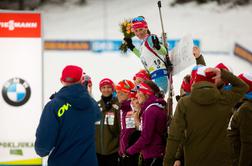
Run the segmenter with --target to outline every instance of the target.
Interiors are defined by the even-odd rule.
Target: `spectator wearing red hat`
[[[83,78],[82,75],[83,77],[83,72],[82,68],[81,68],[77,66],[71,65],[69,65],[65,67],[62,72],[61,81],[64,84],[69,84],[80,83],[81,79]]]
[[[195,83],[203,81],[206,81],[211,83],[215,83],[216,78],[215,80],[214,78],[216,75],[216,73],[210,71],[207,69],[211,69],[209,67],[205,66],[204,66],[198,69],[195,77],[194,82]]]
[[[189,75],[184,76],[182,83],[180,87],[180,95],[177,95],[176,98],[177,101],[182,97],[189,95],[191,90],[191,81],[190,83],[191,79],[191,75],[187,74]]]
[[[184,76],[180,89],[180,95],[177,95],[176,98],[177,101],[182,97],[190,95],[191,91],[191,86],[197,72],[197,69],[206,65],[204,58],[199,47],[195,46],[193,48],[193,55],[195,58],[196,62],[196,66],[193,67],[191,74]],[[174,166],[183,166],[184,164],[184,152],[183,148],[184,148],[182,144],[181,144],[178,149],[176,155],[176,160],[174,164]]]
[[[140,152],[143,156],[143,165],[148,166],[152,165],[161,166],[162,164],[165,147],[165,138],[167,127],[167,120],[166,103],[163,99],[162,95],[157,85],[152,81],[146,80],[137,86],[137,96],[138,100],[141,105],[141,125],[140,130],[141,128],[141,134],[140,138],[136,142],[136,143],[131,146],[127,149],[127,155],[133,155]]]
[[[227,129],[229,120],[232,114],[232,109],[234,106],[246,92],[248,88],[246,84],[231,73],[225,70],[216,68],[200,67],[197,72],[194,83],[192,87],[191,94],[180,99],[177,105],[174,117],[172,120],[169,130],[169,136],[167,142],[164,166],[173,166],[175,159],[176,161],[175,155],[178,149],[178,147],[183,141],[185,165],[198,165],[211,166],[216,165],[227,166],[231,166],[231,151],[227,136]],[[216,79],[222,79],[231,84],[233,88],[229,91],[221,92],[216,85]]]
[[[247,84],[248,84],[249,88],[248,92],[246,93],[245,98],[250,99],[252,98],[251,96],[252,88],[252,73],[242,73],[244,74],[240,74],[238,77],[242,80]]]
[[[219,89],[230,90],[231,87],[230,86],[227,82],[225,82],[221,79],[219,79],[217,83],[217,86]],[[226,70],[230,72],[232,72],[231,68],[226,65],[222,64],[224,63],[220,63],[216,65],[215,68]]]
[[[125,166],[137,165],[138,163],[138,158],[139,154],[137,154],[133,156],[128,157],[125,155],[126,151],[127,148],[135,141],[132,137],[133,133],[137,130],[136,129],[134,118],[134,112],[131,107],[130,103],[131,103],[130,97],[133,97],[131,91],[135,86],[130,80],[121,80],[116,86],[116,90],[118,97],[118,99],[121,105],[120,108],[120,119],[121,125],[120,142],[119,140],[120,146],[119,150],[120,160],[120,165]]]
[[[145,80],[151,80],[150,76],[148,72],[149,71],[147,71],[143,69],[141,70],[135,74],[133,78],[135,86],[136,85],[137,85],[141,83]]]
[[[151,34],[148,28],[147,22],[143,16],[139,16],[134,18],[133,18],[131,22],[132,24],[132,29],[136,36],[141,40],[142,40],[142,44],[140,49],[135,48],[135,47],[132,42],[132,38],[124,38],[125,42],[126,42],[128,47],[135,55],[141,59],[142,64],[143,64],[145,69],[150,73],[151,79],[151,80],[155,82],[161,90],[165,93],[167,92],[168,84],[168,75],[165,63],[165,57],[167,53],[167,51],[163,44],[159,42],[159,40],[157,36],[153,34]]]
[[[228,128],[228,135],[231,141],[231,143],[233,151],[233,166],[252,166],[252,158],[251,160],[252,152],[252,132],[251,128],[252,124],[252,73],[244,73],[237,76],[246,83],[249,87],[249,89],[245,95],[242,101],[242,103],[238,110],[234,112],[234,114],[232,118],[231,117],[231,122]]]
[[[38,155],[42,157],[49,155],[48,162],[48,166],[63,165],[72,166],[70,165],[80,166],[85,165],[94,166],[98,166],[95,150],[95,122],[100,119],[100,111],[98,105],[89,95],[86,88],[82,85],[83,77],[83,72],[81,67],[70,65],[64,68],[60,79],[63,86],[44,107],[36,133],[35,150]]]
[[[101,121],[99,121],[96,125],[96,150],[99,166],[117,165],[118,161],[118,154],[119,142],[120,128],[120,124],[119,103],[117,97],[113,96],[114,88],[114,84],[112,80],[108,78],[105,78],[101,80],[99,84],[99,88],[101,92],[101,98],[98,102],[98,104],[101,110],[102,116]]]

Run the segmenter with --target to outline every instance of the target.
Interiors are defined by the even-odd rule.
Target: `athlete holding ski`
[[[153,34],[151,34],[148,28],[147,22],[146,22],[144,17],[143,16],[139,16],[131,20],[132,28],[132,29],[136,36],[141,40],[142,40],[142,44],[138,50],[133,44],[131,38],[124,38],[124,40],[127,44],[128,48],[138,57],[141,59],[142,63],[151,76],[151,79],[157,84],[160,89],[164,94],[167,92],[168,86],[168,75],[165,63],[165,57],[167,53],[167,51],[165,47],[160,42],[157,36]]]

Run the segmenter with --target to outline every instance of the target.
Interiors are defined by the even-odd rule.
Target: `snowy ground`
[[[44,35],[45,39],[66,39],[73,40],[78,39],[82,40],[91,39],[121,39],[122,35],[119,30],[119,24],[122,20],[141,15],[145,16],[149,24],[149,27],[152,33],[160,34],[161,30],[158,10],[157,1],[137,0],[89,0],[87,6],[77,6],[74,0],[70,0],[62,5],[48,4],[39,9],[43,15]],[[232,53],[233,49],[234,43],[238,42],[252,50],[252,23],[250,20],[252,17],[252,6],[240,7],[230,9],[226,6],[219,7],[214,3],[199,6],[193,2],[185,5],[172,8],[168,6],[169,1],[162,1],[163,6],[162,10],[165,29],[170,39],[177,39],[189,34],[201,40],[203,51],[215,51]],[[100,95],[98,84],[102,78],[107,77],[113,79],[116,83],[122,79],[132,79],[133,74],[143,67],[139,60],[132,54],[125,57],[117,53],[100,53],[102,54],[81,51],[69,52],[46,51],[44,54],[45,66],[44,70],[45,78],[45,102],[47,101],[50,94],[57,90],[60,86],[59,80],[61,69],[68,64],[76,64],[82,66],[87,73],[91,75],[94,83],[93,92],[95,98],[98,99]],[[251,64],[231,55],[233,54],[222,55],[204,54],[206,61],[209,66],[213,66],[220,62],[227,64],[233,68],[235,74],[251,70]],[[175,94],[177,94],[182,79],[184,75],[190,72],[190,67],[180,74],[174,77]],[[54,66],[53,72],[50,66]]]

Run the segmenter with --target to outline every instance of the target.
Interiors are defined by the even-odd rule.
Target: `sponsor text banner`
[[[32,38],[36,38],[41,37],[41,18],[39,13],[0,13],[0,37],[15,37]]]

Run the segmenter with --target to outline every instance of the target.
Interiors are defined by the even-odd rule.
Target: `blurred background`
[[[161,36],[162,32],[157,0],[46,0],[0,0],[0,13],[12,11],[29,13],[30,12],[37,12],[41,13],[42,19],[42,47],[43,51],[41,60],[42,66],[42,105],[49,101],[50,96],[61,88],[60,77],[62,69],[67,65],[71,64],[81,66],[85,72],[92,78],[93,86],[93,97],[98,100],[100,97],[99,84],[100,80],[106,77],[111,78],[115,84],[124,79],[132,79],[135,73],[144,68],[138,58],[130,52],[124,54],[119,51],[119,47],[122,42],[123,35],[120,29],[120,25],[125,19],[129,19],[138,16],[144,16],[148,24],[151,33]],[[190,35],[195,40],[197,40],[207,65],[212,67],[221,62],[230,67],[235,75],[252,70],[252,24],[251,20],[252,16],[252,0],[162,0],[162,14],[165,32],[169,41],[170,52],[182,37]],[[174,84],[174,92],[177,96],[183,78],[186,74],[190,73],[192,66],[190,66],[179,73],[173,76]],[[36,115],[35,121],[26,125],[33,126],[31,139],[34,139],[35,131],[39,117]],[[8,142],[5,135],[0,136],[0,158],[2,154],[3,140]],[[32,95],[40,87],[36,88],[31,84]],[[19,125],[19,131],[27,130],[23,126]],[[30,68],[31,72],[35,68],[31,64]],[[5,123],[1,122],[2,127],[6,125],[9,121]],[[133,38],[134,42],[139,42],[137,38]],[[2,56],[9,52],[1,52]],[[176,106],[176,100],[174,99],[174,109]],[[5,127],[6,131],[10,131],[8,127]],[[18,109],[23,109],[23,106]],[[28,103],[33,101],[29,100]]]
[[[123,79],[132,79],[133,75],[143,67],[139,59],[131,53],[123,54],[118,49],[122,41],[123,37],[119,24],[125,20],[138,16],[144,16],[148,24],[151,33],[161,36],[162,32],[159,12],[156,0],[66,0],[0,0],[0,6],[2,13],[11,10],[30,12],[40,12],[42,16],[43,54],[43,104],[49,100],[49,96],[61,87],[59,80],[62,68],[66,65],[73,64],[82,66],[85,72],[92,77],[93,85],[93,95],[95,99],[99,99],[100,95],[98,85],[100,80],[105,77],[109,77],[116,83]],[[252,17],[252,4],[251,0],[162,0],[162,6],[161,8],[165,32],[167,33],[167,38],[172,41],[169,48],[170,52],[177,41],[183,37],[189,35],[194,39],[199,41],[199,45],[208,66],[213,66],[221,62],[231,67],[236,75],[251,69],[251,57],[239,58],[242,56],[234,54],[235,46],[240,46],[249,52],[252,48],[252,22],[250,21]],[[180,84],[185,74],[190,73],[191,67],[189,67],[174,76],[174,88],[175,94],[179,93]],[[136,36],[133,40],[137,41]]]

